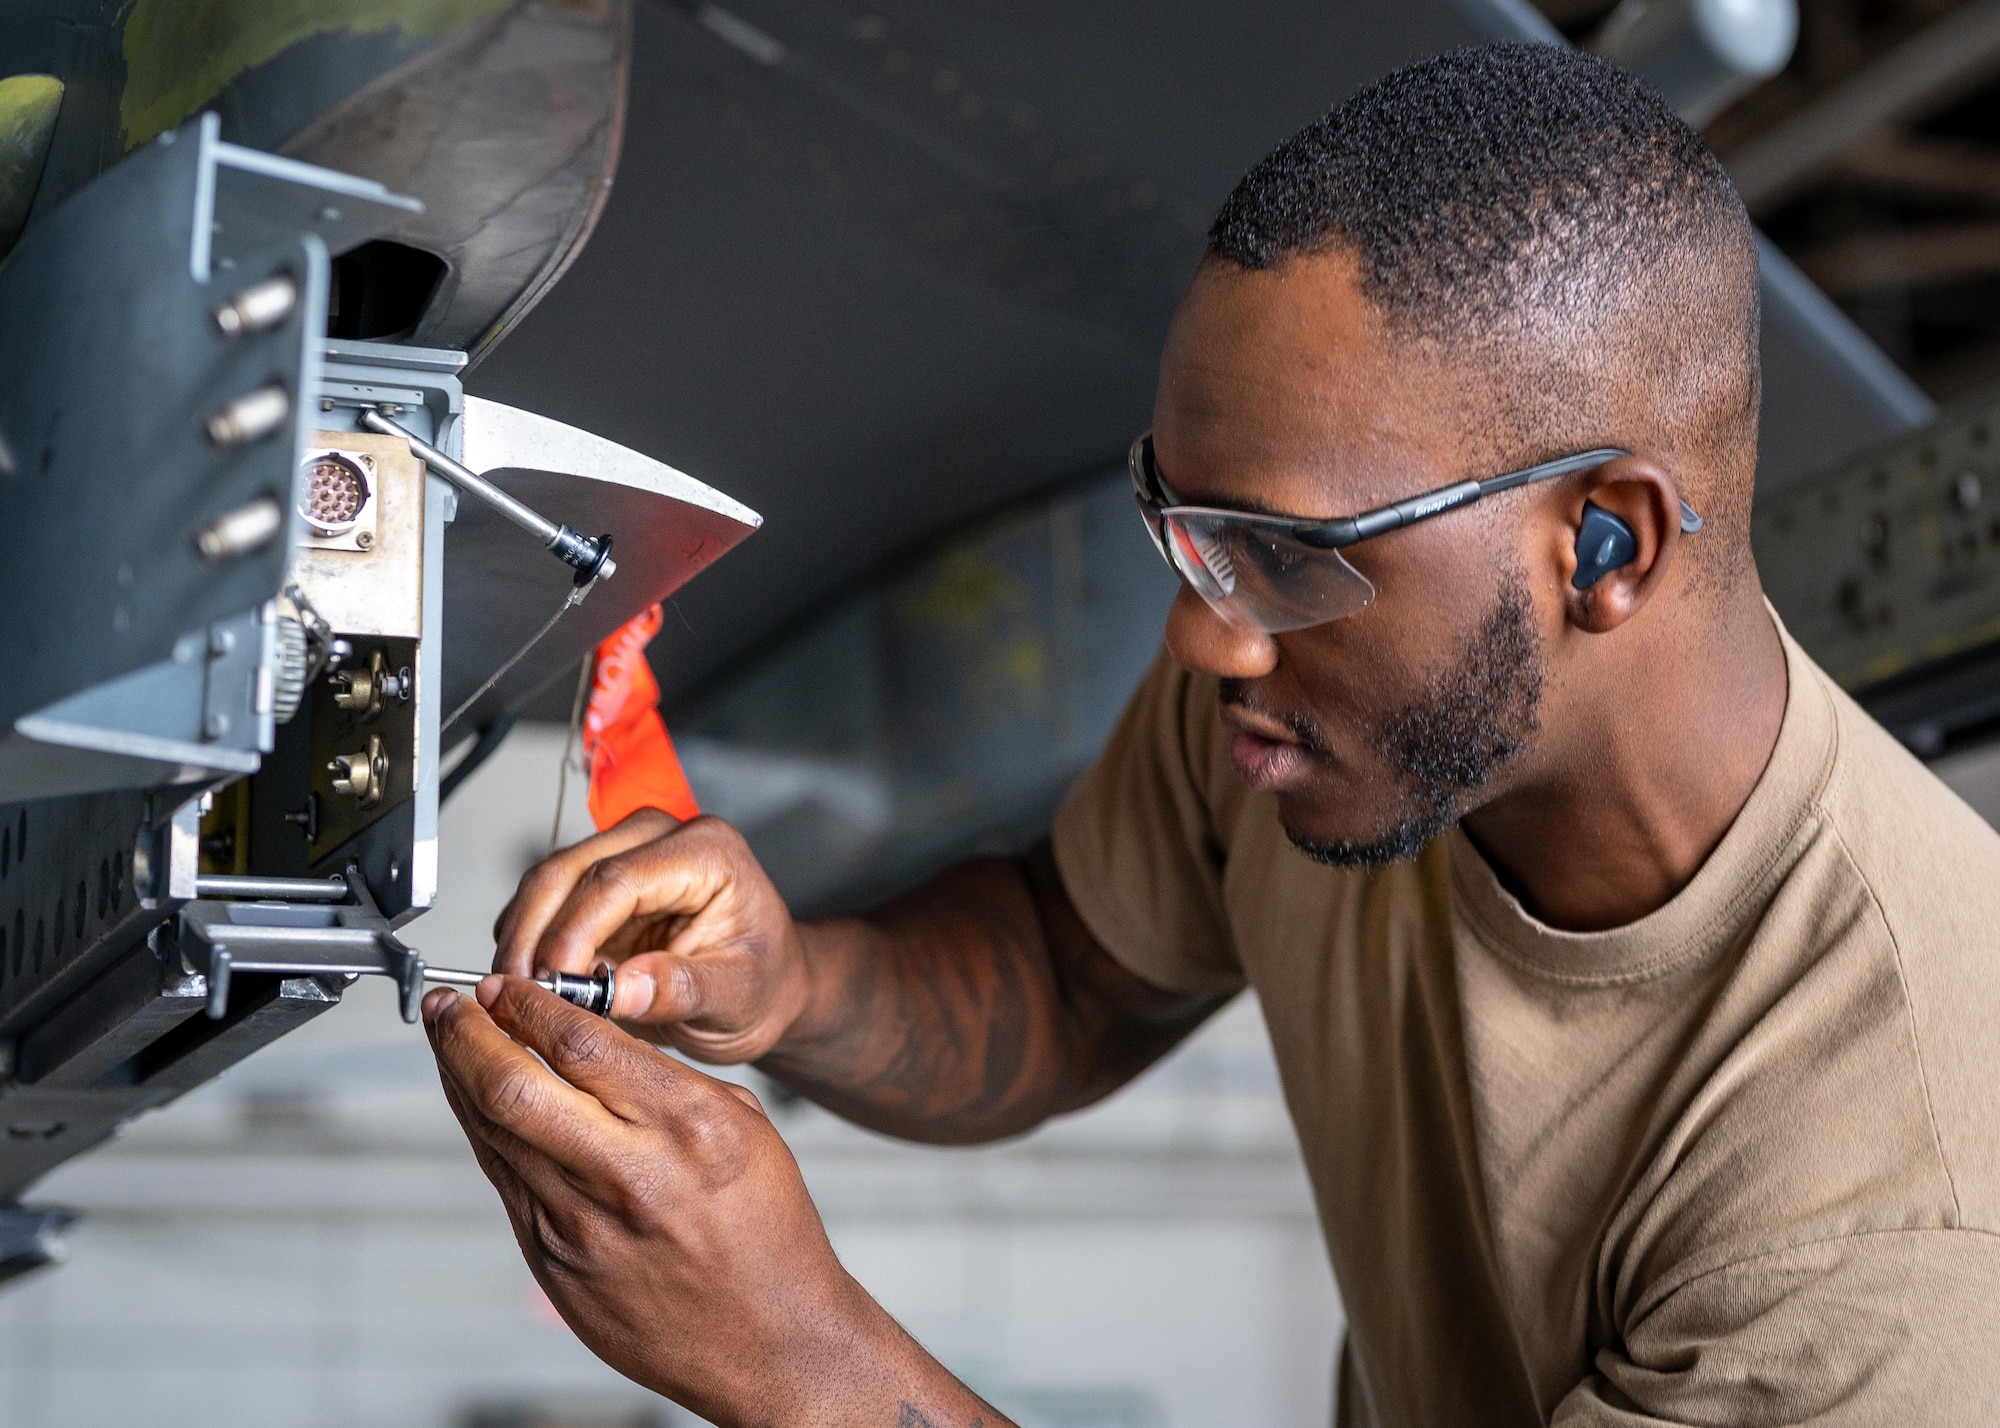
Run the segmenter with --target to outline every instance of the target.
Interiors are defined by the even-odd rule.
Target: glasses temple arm
[[[1630,453],[1618,448],[1601,448],[1492,478],[1480,483],[1482,496],[1601,465]],[[1698,533],[1703,529],[1704,521],[1685,499],[1678,499],[1681,531],[1688,534]]]

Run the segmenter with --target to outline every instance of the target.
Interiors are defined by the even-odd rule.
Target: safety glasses
[[[1482,480],[1465,480],[1352,516],[1328,520],[1260,515],[1227,509],[1178,504],[1157,469],[1150,430],[1133,443],[1127,460],[1136,502],[1154,543],[1167,563],[1225,620],[1275,633],[1301,629],[1356,614],[1374,601],[1374,586],[1340,554],[1356,543],[1465,506],[1488,495],[1599,466],[1628,453],[1616,448],[1598,448]],[[1701,519],[1682,501],[1682,530],[1700,530]]]

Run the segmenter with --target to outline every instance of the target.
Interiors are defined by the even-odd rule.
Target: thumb
[[[665,952],[652,952],[630,957],[617,966],[610,1016],[616,1020],[653,1024],[682,1022],[719,1013],[716,969],[712,964]]]
[[[796,1014],[795,1001],[761,973],[757,957],[745,949],[735,948],[688,957],[666,952],[640,954],[619,965],[614,992],[612,1017],[638,1027],[661,1027],[650,1035],[700,1060],[715,1063],[744,1062],[763,1056]]]

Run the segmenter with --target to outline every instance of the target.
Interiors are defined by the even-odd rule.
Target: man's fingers
[[[460,1092],[467,1108],[562,1164],[584,1167],[603,1163],[622,1124],[598,1099],[541,1064],[523,1043],[508,1034],[475,998],[426,999],[427,1029],[441,1067]],[[545,999],[581,1016],[590,1017],[529,983],[503,978],[497,1002],[524,995]]]
[[[680,825],[670,816],[655,809],[641,809],[607,830],[552,856],[525,874],[518,891],[496,921],[494,932],[496,948],[494,970],[525,977],[535,970],[536,949],[549,922],[561,908],[579,881],[593,864],[659,838]]]
[[[519,1212],[533,1193],[524,1177],[496,1144],[492,1132],[497,1129],[467,1103],[466,1097],[450,1074],[440,1067],[440,1081],[447,1104],[465,1131],[470,1146],[483,1172],[494,1185],[510,1214]],[[509,1148],[523,1155],[535,1154],[515,1138]]]
[[[449,1069],[440,1061],[440,1082],[447,1104],[466,1133],[469,1144],[483,1172],[496,1189],[510,1215],[518,1220],[529,1213],[534,1203],[548,1204],[576,1193],[575,1182],[559,1164],[483,1115],[472,1103]],[[447,991],[447,999],[458,995]]]
[[[611,1014],[617,1020],[656,1024],[685,1022],[699,1018],[705,1012],[732,1005],[742,998],[729,996],[740,989],[733,984],[755,973],[746,954],[731,955],[728,949],[699,960],[666,952],[649,952],[630,957],[618,965]]]
[[[725,886],[730,872],[707,841],[698,836],[661,838],[620,854],[599,859],[579,876],[566,899],[546,922],[536,949],[535,962],[538,968],[582,973],[593,967],[603,946],[635,916],[698,916]]]
[[[540,1055],[557,1075],[596,1098],[607,1111],[628,1121],[673,1125],[684,1115],[707,1116],[714,1112],[713,1090],[720,1086],[739,1098],[750,1093],[691,1068],[596,1017],[531,984],[509,979],[490,1003],[494,1022]]]
[[[768,968],[753,950],[740,944],[723,944],[690,956],[671,951],[639,954],[618,965],[612,1016],[638,1031],[711,1063],[753,1061],[769,1049],[769,1024],[763,1013],[775,1005]]]
[[[494,1025],[540,1056],[554,1072],[578,1092],[587,1093],[609,1114],[630,1122],[657,1112],[677,1065],[654,1048],[626,1034],[602,1018],[571,1004],[531,983],[506,978],[487,1003]]]
[[[464,1089],[446,1073],[441,1078],[448,1103],[457,1116],[481,1168],[493,1183],[512,1214],[536,1204],[556,1210],[578,1199],[593,1199],[592,1184],[552,1157],[479,1112]]]

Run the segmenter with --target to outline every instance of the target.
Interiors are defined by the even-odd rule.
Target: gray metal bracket
[[[237,973],[273,974],[287,977],[384,975],[397,981],[401,1014],[407,1023],[417,1022],[427,967],[422,955],[402,942],[376,906],[358,869],[350,867],[345,875],[352,901],[341,905],[312,902],[198,900],[181,908],[180,948],[189,969],[206,979],[208,1017],[220,1020],[226,1013],[232,976]]]
[[[273,742],[272,669],[276,659],[274,614],[267,606],[181,636],[167,659],[113,679],[17,719],[12,733],[0,739],[0,797],[10,801],[184,781],[192,774],[234,775],[253,772]]]
[[[40,1267],[61,1263],[66,1257],[66,1248],[59,1233],[76,1219],[73,1212],[57,1208],[20,1206],[17,1202],[0,1205],[0,1283],[11,1280]]]

